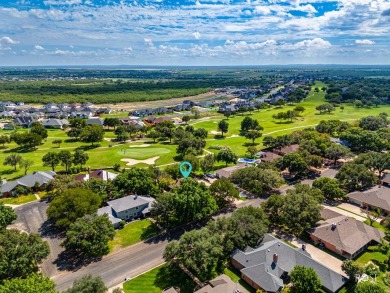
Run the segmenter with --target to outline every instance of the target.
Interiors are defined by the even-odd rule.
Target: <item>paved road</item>
[[[46,276],[52,276],[58,273],[56,267],[53,263],[57,258],[57,257],[64,249],[60,246],[61,240],[55,237],[51,237],[48,227],[46,225],[47,216],[46,215],[46,211],[48,207],[48,204],[44,202],[33,202],[14,208],[14,210],[18,216],[17,220],[13,224],[8,227],[12,228],[16,228],[24,231],[30,233],[32,232],[41,234],[43,240],[47,241],[50,247],[50,253],[47,259],[45,259],[41,265],[42,270]]]
[[[163,239],[162,241],[151,243],[139,243],[111,254],[105,257],[100,261],[89,265],[73,272],[64,272],[57,275],[52,278],[57,283],[57,290],[62,291],[72,286],[75,279],[78,279],[87,274],[91,274],[95,276],[100,276],[103,280],[108,288],[112,287],[124,281],[126,277],[134,277],[164,263],[163,257],[163,253],[168,241]]]

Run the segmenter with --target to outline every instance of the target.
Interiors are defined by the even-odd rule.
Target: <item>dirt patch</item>
[[[132,166],[140,163],[144,163],[149,165],[153,165],[158,158],[159,160],[159,156],[158,156],[143,160],[139,160],[127,158],[121,159],[121,161],[128,163],[125,165],[129,166]]]
[[[212,134],[217,135],[222,134],[220,133],[222,132],[213,130],[209,132]]]
[[[131,102],[127,103],[107,104],[101,104],[100,107],[109,107],[115,111],[128,111],[136,109],[147,108],[155,108],[167,106],[170,106],[181,103],[185,100],[197,101],[206,100],[216,95],[213,91],[197,95],[180,98],[175,98],[171,99],[154,101],[145,102]]]

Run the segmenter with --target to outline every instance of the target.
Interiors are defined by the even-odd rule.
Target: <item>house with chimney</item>
[[[352,259],[364,251],[369,245],[378,244],[385,235],[385,233],[375,228],[355,219],[356,218],[345,216],[326,208],[321,211],[321,216],[322,220],[317,223],[317,226],[309,231],[311,239],[316,243],[348,259]]]
[[[231,263],[241,273],[241,277],[253,288],[263,290],[269,292],[278,292],[290,282],[289,274],[297,265],[314,269],[322,283],[323,289],[327,292],[336,292],[342,288],[348,280],[343,276],[313,259],[303,246],[302,248],[295,248],[285,243],[269,234],[266,234],[258,247],[256,248],[247,247],[244,251],[236,249],[231,256]]]
[[[111,222],[115,228],[118,228],[122,220],[126,221],[130,221],[137,218],[141,218],[146,217],[150,215],[150,210],[155,199],[148,196],[130,195],[124,197],[107,202],[107,206],[102,208],[98,209],[97,214],[102,215],[107,214]]]

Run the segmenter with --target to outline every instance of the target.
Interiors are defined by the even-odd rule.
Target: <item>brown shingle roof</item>
[[[390,211],[390,188],[384,186],[380,188],[379,187],[375,187],[366,191],[362,192],[354,192],[347,195],[349,199],[354,199],[359,201],[370,205],[371,206],[378,207],[384,210],[389,211]]]
[[[297,152],[299,148],[299,145],[298,144],[294,144],[292,145],[291,145],[284,147],[280,149],[280,153],[284,155],[285,154]]]
[[[325,241],[330,244],[335,246],[338,250],[342,250],[352,255],[367,244],[374,240],[379,243],[381,238],[385,236],[383,232],[351,217],[344,216],[340,214],[334,213],[338,215],[323,222],[316,228],[312,229],[311,234],[320,239]],[[331,227],[335,224],[334,228]]]

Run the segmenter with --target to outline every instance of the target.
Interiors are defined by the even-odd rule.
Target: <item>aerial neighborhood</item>
[[[121,292],[166,292],[229,293],[268,292],[301,293],[382,293],[390,292],[390,139],[390,79],[356,77],[358,71],[304,70],[272,69],[273,74],[253,70],[227,71],[234,78],[226,82],[226,71],[203,73],[194,69],[194,73],[206,75],[202,81],[171,79],[175,71],[152,71],[162,80],[138,82],[95,78],[96,72],[90,71],[90,76],[70,79],[60,70],[55,77],[41,80],[29,76],[2,79],[10,94],[0,104],[0,177],[0,292],[84,292],[88,293]],[[101,96],[93,98],[100,86],[109,88],[115,102],[108,102]],[[28,83],[41,85],[43,103],[36,100],[34,86],[28,87]],[[150,100],[137,95],[147,86],[160,92],[149,91]],[[129,70],[127,74],[149,76],[150,72]],[[123,100],[123,93],[133,94],[134,100]],[[80,91],[78,95],[70,98],[62,93]],[[45,82],[53,83],[46,95]],[[101,70],[108,76],[121,73]],[[169,91],[175,86],[175,96]]]

